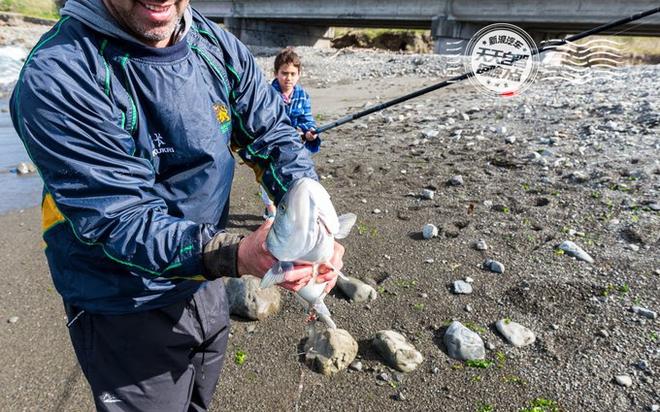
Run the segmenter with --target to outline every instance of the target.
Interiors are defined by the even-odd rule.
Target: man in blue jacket
[[[11,119],[44,181],[42,216],[45,251],[56,288],[63,298],[72,343],[99,410],[137,410],[142,411],[203,410],[208,407],[223,363],[228,333],[228,307],[221,276],[263,275],[275,261],[263,246],[270,222],[245,237],[225,232],[235,152],[255,170],[256,177],[278,203],[294,179],[316,176],[312,162],[290,123],[279,97],[265,81],[251,54],[239,41],[189,7],[188,0],[68,0],[59,22],[42,38],[29,55],[11,98]],[[311,267],[299,267],[288,275],[285,288],[298,291],[311,277]],[[341,269],[343,249],[337,244],[333,264]],[[320,280],[335,283],[336,272],[321,275]]]

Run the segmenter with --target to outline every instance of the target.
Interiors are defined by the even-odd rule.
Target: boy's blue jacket
[[[285,104],[286,112],[290,120],[291,124],[294,128],[298,128],[304,133],[317,127],[311,111],[311,100],[309,96],[302,86],[296,84],[290,98],[290,102]],[[315,153],[319,151],[321,143],[320,137],[310,141],[305,141],[305,146],[310,152]],[[277,79],[273,79],[271,83],[272,87],[281,95],[282,91]]]
[[[27,59],[10,101],[12,120],[44,182],[42,217],[46,254],[55,286],[65,301],[93,313],[118,314],[161,307],[191,296],[204,282],[203,245],[226,226],[234,164],[233,150],[254,169],[257,178],[278,202],[292,181],[302,177],[316,178],[312,162],[289,121],[281,100],[265,79],[247,49],[232,36],[190,8],[186,12],[188,29],[181,40],[167,48],[149,48],[126,34],[122,35],[107,16],[96,16],[100,0],[68,0],[63,17],[39,42]],[[78,16],[75,7],[84,10]]]

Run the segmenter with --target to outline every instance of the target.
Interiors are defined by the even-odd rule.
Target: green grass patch
[[[474,360],[469,360],[465,361],[465,365],[469,367],[484,369],[490,368],[493,364],[493,362],[489,360],[484,360],[476,359]]]
[[[519,412],[559,412],[560,410],[557,403],[555,401],[542,398],[538,398],[531,402],[529,407],[521,409]]]
[[[8,12],[19,13],[27,16],[51,19],[58,19],[59,17],[57,6],[53,0],[0,0],[0,12]]]
[[[464,325],[469,329],[481,335],[485,334],[487,331],[485,328],[478,325],[472,322],[465,322]]]
[[[394,284],[398,287],[406,289],[409,288],[416,286],[416,281],[414,280],[405,279],[402,279],[394,281]]]
[[[495,353],[497,368],[501,368],[500,369],[505,366],[506,362],[506,356],[503,352],[499,351]]]
[[[526,385],[526,382],[521,378],[517,376],[513,375],[511,375],[503,377],[503,381],[506,383],[524,386]]]
[[[493,412],[495,411],[494,407],[490,404],[483,404],[483,403],[479,405],[476,411],[477,412]]]
[[[355,33],[360,33],[365,35],[368,39],[372,41],[376,38],[384,34],[389,33],[395,34],[408,33],[412,32],[419,34],[430,34],[430,30],[418,29],[397,29],[375,28],[361,28],[339,27],[334,28],[335,33],[335,37],[340,37],[350,32]]]
[[[246,361],[247,357],[247,353],[241,350],[237,350],[235,354],[234,359],[235,364],[240,366],[244,364]]]

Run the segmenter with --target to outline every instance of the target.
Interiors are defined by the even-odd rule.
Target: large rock
[[[402,372],[409,372],[414,370],[423,360],[423,356],[410,344],[406,341],[405,337],[395,331],[387,330],[382,330],[377,333],[372,343],[376,351],[381,354],[387,363],[392,367]]]
[[[259,287],[260,279],[251,275],[246,275],[239,278],[224,278],[228,299],[230,314],[254,320],[262,320],[280,310],[281,303],[280,292],[275,286],[264,289]]]
[[[449,356],[458,360],[473,360],[485,358],[485,350],[484,343],[480,336],[457,321],[453,321],[447,329],[443,338],[444,343],[447,349]]]
[[[376,290],[371,286],[356,278],[350,277],[346,280],[338,277],[337,285],[344,294],[352,301],[358,303],[368,302],[374,300],[378,295]]]
[[[346,368],[352,363],[356,356],[358,351],[358,344],[346,330],[340,329],[328,329],[321,333],[313,333],[306,342],[304,346],[306,363],[314,370],[324,375],[332,375]]]

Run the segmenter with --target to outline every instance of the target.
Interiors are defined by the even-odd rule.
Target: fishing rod
[[[344,124],[400,103],[428,93],[448,86],[454,83],[462,81],[475,76],[475,71],[470,71],[463,74],[455,76],[435,84],[397,98],[369,107],[362,111],[345,116],[333,122],[323,125],[316,129],[316,133],[321,133]],[[530,57],[558,47],[610,29],[625,24],[635,21],[654,14],[660,12],[660,6],[656,8],[634,14],[629,16],[591,29],[568,37],[564,39],[557,39],[538,49],[533,50],[529,56],[525,55],[519,55],[512,58],[513,62]],[[480,74],[497,68],[497,64],[479,69]]]

